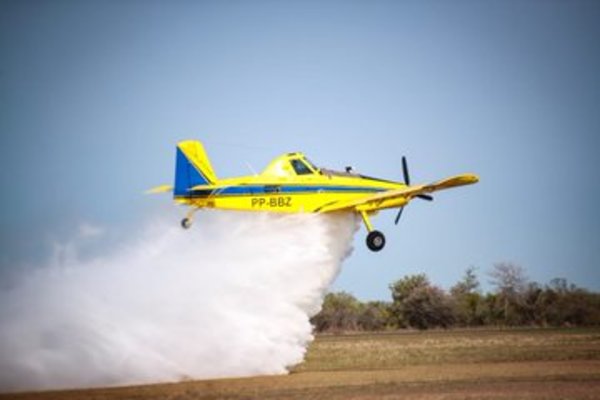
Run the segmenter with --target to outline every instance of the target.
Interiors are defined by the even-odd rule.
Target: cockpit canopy
[[[264,175],[268,175],[282,177],[286,177],[298,175],[310,175],[319,173],[319,169],[302,153],[287,153],[273,160],[262,173]]]

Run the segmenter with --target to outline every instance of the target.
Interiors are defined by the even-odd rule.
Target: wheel
[[[188,229],[190,228],[192,224],[192,220],[191,219],[186,217],[187,218],[182,219],[181,221],[181,225],[183,229]]]
[[[385,245],[385,236],[380,232],[376,230],[369,232],[366,239],[366,243],[368,248],[372,251],[376,252],[381,250]]]

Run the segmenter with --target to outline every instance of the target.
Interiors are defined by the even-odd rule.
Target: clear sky
[[[372,222],[387,235],[388,246],[378,255],[364,247],[364,227],[355,237],[355,251],[334,286],[364,299],[389,299],[388,283],[409,273],[425,272],[433,282],[448,289],[472,265],[479,268],[482,282],[493,263],[507,260],[524,266],[531,279],[544,283],[557,276],[593,290],[600,290],[600,227],[597,153],[600,147],[600,3],[596,1],[52,1],[1,1],[0,8],[0,179],[2,191],[0,214],[0,263],[3,270],[44,262],[51,242],[67,238],[84,224],[113,232],[133,232],[148,216],[163,210],[168,199],[140,195],[147,188],[172,181],[175,142],[192,137],[203,140],[218,176],[246,175],[248,163],[259,170],[281,152],[304,151],[317,165],[338,168],[349,165],[368,175],[401,180],[401,155],[408,156],[413,182],[434,180],[454,173],[477,172],[481,178],[479,185],[440,193],[433,203],[415,201],[406,209],[400,226],[393,226],[394,212],[383,212]]]

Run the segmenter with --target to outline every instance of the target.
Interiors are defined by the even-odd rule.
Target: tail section
[[[194,186],[201,185],[208,185],[216,183],[217,179],[203,146],[199,141],[187,140],[178,143],[176,151],[176,164],[174,196],[186,196],[190,194],[189,189]]]

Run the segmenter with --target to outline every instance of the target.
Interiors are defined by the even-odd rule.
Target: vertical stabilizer
[[[178,143],[176,151],[176,166],[174,196],[186,196],[190,194],[189,189],[193,186],[214,184],[217,180],[216,176],[202,144],[198,141],[189,140]]]

